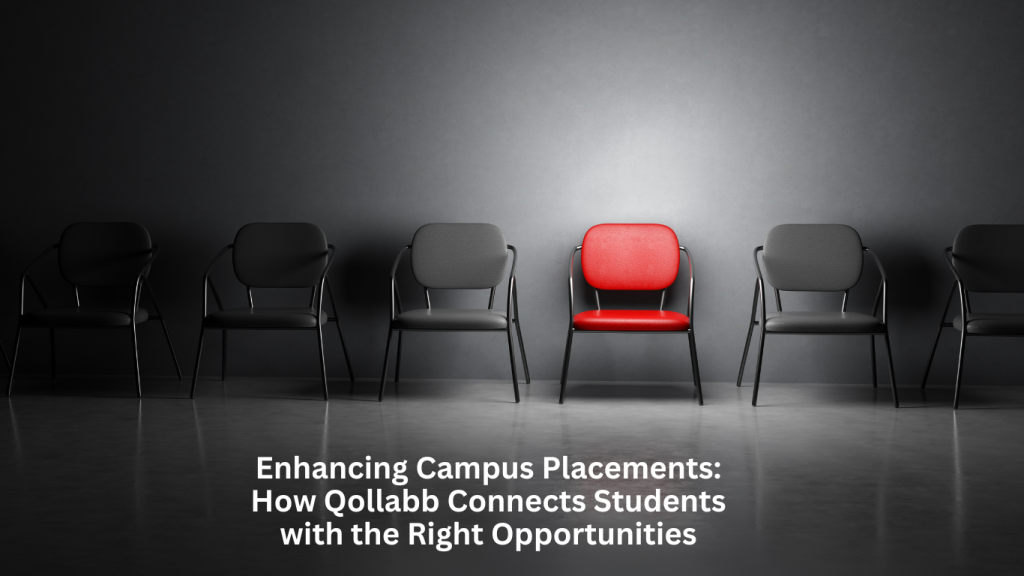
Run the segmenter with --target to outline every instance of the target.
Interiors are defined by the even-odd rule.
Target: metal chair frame
[[[946,261],[955,278],[941,316],[939,324],[920,387],[921,389],[925,388],[943,328],[955,328],[954,323],[945,321],[955,293],[959,292],[959,300],[961,311],[961,334],[959,348],[953,408],[958,410],[967,336],[967,317],[972,313],[968,290],[964,288],[962,280],[953,263],[952,247],[947,247],[943,253]],[[1024,335],[1010,334],[974,334],[970,337],[1019,337]]]
[[[226,253],[234,248],[234,244],[228,244],[215,257],[204,273],[203,282],[203,324],[200,330],[199,340],[190,397],[194,398],[196,390],[205,333],[207,329],[218,329],[222,331],[222,352],[221,381],[226,380],[227,350],[227,330],[316,330],[318,339],[320,367],[324,400],[329,399],[324,352],[321,316],[324,290],[326,289],[335,316],[329,316],[326,322],[335,322],[351,383],[355,381],[338,316],[338,310],[327,275],[335,255],[335,246],[328,243],[328,259],[317,283],[312,288],[310,307],[315,310],[316,324],[313,328],[225,328],[217,326],[207,326],[208,310],[208,296],[211,292],[219,311],[226,310],[210,276],[211,269]],[[250,310],[254,308],[254,300],[251,286],[246,286]]]
[[[568,285],[570,305],[570,319],[561,377],[560,387],[559,404],[563,404],[566,396],[566,389],[572,342],[574,334],[578,332],[592,334],[606,333],[625,334],[686,334],[688,339],[695,389],[699,405],[703,405],[703,399],[695,341],[693,321],[694,280],[691,256],[686,248],[680,245],[679,250],[686,255],[689,272],[689,283],[687,303],[687,316],[689,323],[687,330],[651,331],[605,330],[588,330],[576,329],[573,324],[575,317],[574,292],[574,263],[576,254],[584,248],[580,245],[573,249],[570,255]],[[663,288],[661,292],[659,311],[664,310],[665,299],[667,288]],[[597,309],[601,311],[599,290],[594,288]]]
[[[882,330],[877,332],[767,332],[765,328],[766,311],[765,306],[764,280],[758,259],[758,253],[763,251],[763,246],[759,246],[752,252],[757,273],[751,317],[736,385],[740,388],[748,354],[754,326],[761,325],[757,360],[756,364],[752,405],[757,405],[765,338],[767,334],[796,335],[835,335],[848,336],[871,335],[872,387],[877,389],[877,369],[875,343],[875,336],[884,336],[888,360],[889,371],[894,407],[899,408],[899,403],[888,332],[887,297],[887,276],[879,259],[868,247],[862,247],[863,252],[871,255],[881,276],[881,280],[872,309],[872,316],[877,316],[880,303],[882,315]],[[782,312],[780,289],[773,288],[778,312]],[[846,313],[849,296],[849,288],[844,293],[841,311]],[[760,320],[755,316],[760,308]]]
[[[149,258],[141,265],[135,279],[131,323],[129,327],[91,326],[69,326],[65,328],[131,329],[132,335],[137,398],[142,398],[141,379],[138,350],[136,317],[141,299],[143,286],[147,290],[154,307],[156,314],[148,316],[150,320],[159,320],[173,360],[178,379],[183,378],[163,316],[148,277],[152,263],[159,253],[159,246],[153,243]],[[12,359],[10,363],[10,373],[6,396],[12,395],[17,358],[20,346],[21,333],[23,328],[22,319],[25,313],[25,284],[28,283],[44,308],[49,308],[43,295],[29,275],[30,270],[51,252],[59,251],[59,243],[49,247],[27,266],[21,277],[20,286],[20,297],[19,320]],[[51,354],[51,377],[55,384],[57,376],[56,365],[55,327],[49,327]],[[78,285],[73,285],[75,297],[76,307],[81,307],[81,300]]]
[[[514,390],[515,402],[520,402],[519,386],[514,354],[514,345],[512,337],[512,326],[515,325],[527,385],[531,382],[519,318],[517,287],[515,275],[517,260],[517,249],[511,245],[506,245],[506,250],[512,252],[512,263],[509,275],[506,299],[506,329],[476,329],[472,330],[460,329],[395,329],[394,324],[396,313],[401,314],[403,310],[401,298],[396,279],[397,270],[403,255],[412,249],[411,244],[401,249],[393,264],[390,274],[391,298],[390,318],[383,366],[378,396],[378,402],[383,400],[387,375],[391,342],[394,332],[398,330],[398,338],[396,354],[395,383],[399,382],[402,345],[402,333],[406,331],[415,332],[505,332],[507,336]],[[488,310],[493,309],[496,287],[491,287],[489,297]],[[431,309],[429,289],[424,287],[426,309]]]

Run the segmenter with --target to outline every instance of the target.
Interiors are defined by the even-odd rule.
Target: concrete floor
[[[510,381],[410,381],[377,404],[374,384],[333,382],[331,402],[321,402],[314,380],[253,380],[203,381],[196,401],[186,401],[187,384],[163,380],[144,381],[145,401],[135,400],[130,379],[61,380],[52,396],[49,381],[25,379],[0,412],[0,528],[4,574],[77,572],[96,565],[112,573],[423,574],[969,574],[1018,573],[1024,561],[1024,499],[1019,497],[1024,469],[1024,387],[966,386],[959,412],[951,410],[951,389],[901,389],[902,409],[893,409],[887,390],[868,386],[765,384],[757,408],[749,406],[751,387],[720,383],[705,384],[705,406],[697,407],[690,384],[624,383],[572,383],[566,405],[557,405],[557,382],[522,385],[523,403],[513,404]],[[334,488],[354,495],[372,488],[401,492],[385,480],[257,480],[257,457],[348,462],[369,456],[374,460],[407,460],[533,462],[536,475],[532,480],[423,480],[412,474],[406,488],[441,496],[437,513],[349,513],[339,519],[319,506],[312,512],[252,513],[252,491],[323,495]],[[696,529],[692,546],[547,546],[539,552],[492,544],[490,527],[503,521],[516,528],[634,527],[637,522]],[[627,481],[542,479],[543,457],[564,455],[577,462],[719,461],[720,479]],[[580,513],[455,513],[447,510],[446,495],[459,488],[470,494],[585,494],[588,509]],[[724,512],[599,513],[593,510],[593,493],[602,489],[630,494],[713,494],[725,496]],[[347,531],[344,546],[283,546],[279,529],[330,522],[347,527],[355,523],[398,528],[401,544],[394,546],[354,546]],[[409,523],[433,521],[438,528],[455,521],[483,526],[484,546],[460,546],[448,552],[406,544]]]

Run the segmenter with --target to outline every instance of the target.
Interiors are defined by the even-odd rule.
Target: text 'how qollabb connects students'
[[[316,514],[319,521],[325,513],[354,522],[350,526],[310,520],[296,526],[279,528],[283,545],[334,546],[430,546],[443,553],[459,546],[481,546],[489,544],[541,551],[547,546],[661,546],[692,545],[697,542],[696,529],[665,525],[686,518],[688,513],[720,513],[726,511],[725,495],[709,493],[701,484],[721,478],[719,462],[678,461],[630,462],[573,461],[567,456],[543,458],[541,462],[446,462],[428,456],[420,457],[410,471],[410,460],[386,461],[371,458],[346,462],[307,462],[296,456],[285,461],[263,456],[257,459],[257,480],[319,480],[317,493],[296,493],[292,490],[253,489],[252,513]],[[524,527],[502,522],[487,525],[425,521],[424,515],[503,515],[511,519],[521,514],[537,519],[544,515],[558,516],[559,522],[585,512],[613,515],[643,514],[648,523],[630,521],[628,526],[595,526],[591,523],[559,527]],[[446,481],[460,481],[462,486],[469,479],[490,488],[479,491],[444,487]],[[545,480],[544,489],[534,491],[521,481]],[[375,526],[369,519],[376,520],[387,514],[387,526]],[[402,529],[393,527],[396,518],[408,517]],[[422,488],[406,487],[411,480],[430,485]],[[565,489],[550,490],[551,482],[566,483]],[[497,493],[498,483],[517,489]],[[652,515],[664,515],[664,520],[649,521]],[[378,487],[365,487],[366,482],[383,484]]]

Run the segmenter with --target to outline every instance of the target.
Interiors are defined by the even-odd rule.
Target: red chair
[[[692,322],[693,290],[694,286],[692,264],[688,251],[680,245],[673,230],[661,224],[601,224],[588,229],[581,246],[576,246],[571,255],[569,265],[570,322],[561,378],[560,404],[564,403],[572,341],[575,333],[601,333],[686,334],[688,338],[695,386],[699,404],[703,402]],[[661,291],[660,309],[601,310],[599,290]],[[686,315],[677,312],[664,310],[666,289],[675,282],[679,271],[679,250],[686,254],[690,276]],[[598,309],[575,313],[573,285],[573,265],[577,251],[582,251],[581,262],[584,278],[594,291]]]

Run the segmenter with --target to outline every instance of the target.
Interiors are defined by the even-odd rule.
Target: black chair
[[[520,401],[511,328],[515,324],[527,385],[531,382],[520,328],[515,277],[517,253],[515,247],[507,244],[500,228],[490,224],[427,224],[418,229],[411,244],[400,250],[391,271],[391,314],[378,399],[383,400],[392,334],[398,330],[398,342],[395,381],[399,382],[402,341],[402,333],[406,331],[468,331],[477,332],[486,331],[503,332],[507,334],[516,403]],[[488,309],[438,309],[431,306],[429,289],[490,289]],[[404,311],[395,277],[402,255],[411,249],[411,264],[414,277],[424,289],[426,308]],[[495,290],[502,279],[508,258],[508,251],[512,251],[513,257],[508,283],[505,312],[493,309]]]
[[[899,405],[888,333],[887,312],[887,277],[877,256],[862,244],[859,234],[849,226],[834,224],[789,224],[777,226],[770,231],[764,245],[753,250],[757,275],[751,318],[737,382],[740,387],[754,326],[760,324],[760,338],[755,375],[752,404],[756,406],[766,334],[837,335],[871,335],[872,385],[877,388],[877,370],[875,356],[875,336],[884,336],[894,407]],[[859,282],[862,273],[864,253],[871,255],[882,277],[870,315],[846,311],[849,290]],[[844,292],[841,310],[836,312],[822,311],[805,311],[783,312],[779,290],[789,291]],[[765,310],[765,282],[757,256],[763,250],[764,276],[774,289],[777,312],[768,314]],[[760,320],[756,318],[760,300]],[[881,318],[876,317],[881,303]]]
[[[203,278],[203,317],[190,398],[194,398],[198,378],[204,335],[207,329],[222,330],[222,362],[221,379],[226,378],[227,348],[227,330],[310,330],[317,332],[324,400],[329,399],[323,345],[322,325],[328,322],[336,323],[350,379],[354,383],[354,378],[338,317],[338,312],[329,281],[326,276],[335,255],[335,247],[327,243],[324,232],[314,224],[302,223],[254,223],[244,226],[237,232],[234,243],[222,249],[207,268]],[[229,250],[233,250],[232,259],[235,276],[247,288],[249,307],[225,309],[212,281],[209,277],[212,267]],[[253,288],[308,288],[312,290],[309,308],[254,307]],[[335,315],[329,318],[322,306],[325,287]],[[219,311],[208,313],[207,292],[213,295]]]
[[[179,379],[181,374],[168,331],[148,278],[151,266],[159,251],[145,228],[137,223],[78,223],[68,226],[63,232],[59,243],[48,248],[27,267],[21,278],[20,312],[7,395],[11,396],[22,329],[29,327],[49,328],[50,332],[52,378],[56,379],[54,329],[59,328],[109,328],[131,330],[133,344],[137,395],[142,398],[136,326],[150,319],[160,321]],[[74,287],[76,307],[49,307],[28,273],[38,263],[53,250],[57,250],[59,271],[64,279]],[[133,287],[132,303],[124,306],[83,306],[79,287],[105,289],[109,296],[119,288]],[[43,305],[42,309],[25,312],[25,285],[27,281]],[[148,293],[157,314],[153,317],[140,304],[143,286]]]
[[[970,225],[959,231],[952,246],[945,249],[944,255],[955,279],[942,314],[921,386],[925,388],[930,369],[943,328],[954,328],[961,332],[953,407],[958,409],[967,336],[1024,336],[1024,314],[974,312],[971,307],[970,292],[987,293],[1024,293],[1024,225]],[[960,313],[950,322],[945,321],[954,294],[959,291]]]

